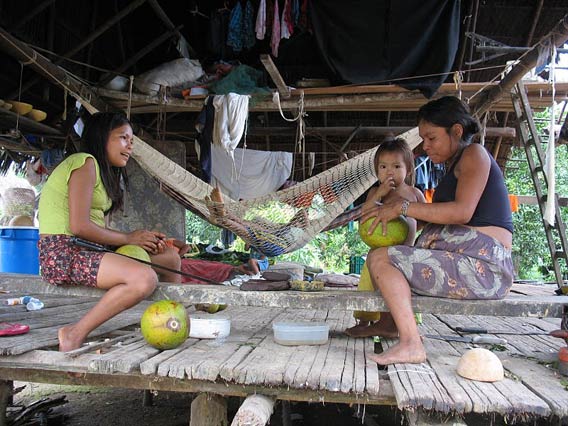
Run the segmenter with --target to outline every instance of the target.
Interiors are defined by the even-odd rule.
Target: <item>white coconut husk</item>
[[[458,363],[457,370],[458,375],[471,380],[486,382],[494,382],[502,380],[504,377],[504,372],[502,364],[499,358],[492,352],[483,348],[474,348],[466,352],[460,359]]]

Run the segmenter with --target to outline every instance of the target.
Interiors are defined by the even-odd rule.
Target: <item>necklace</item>
[[[460,158],[462,153],[466,146],[465,144],[460,141],[458,147],[458,148],[452,157],[445,162],[444,163],[446,170],[447,171],[452,170],[451,169],[455,164],[459,158]]]

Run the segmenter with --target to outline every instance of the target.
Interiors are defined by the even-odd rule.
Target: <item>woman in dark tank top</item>
[[[448,96],[429,102],[420,109],[418,115],[419,133],[423,141],[423,148],[434,164],[444,163],[448,171],[436,189],[433,203],[411,203],[403,199],[396,199],[364,212],[361,222],[373,217],[375,226],[383,222],[383,230],[387,222],[401,215],[413,218],[425,226],[414,246],[394,246],[370,250],[366,262],[375,288],[380,291],[391,312],[381,314],[380,321],[370,326],[367,335],[399,338],[399,343],[381,354],[369,355],[380,365],[399,363],[419,363],[425,361],[426,355],[415,321],[411,303],[411,294],[462,299],[499,299],[505,297],[513,283],[513,268],[510,249],[512,241],[512,220],[507,191],[502,173],[494,160],[482,146],[471,142],[480,125],[469,111],[467,105],[457,98]]]

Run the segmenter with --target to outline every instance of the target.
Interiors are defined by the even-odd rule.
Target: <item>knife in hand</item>
[[[479,336],[465,336],[447,335],[443,335],[425,334],[424,337],[428,338],[441,340],[448,341],[454,341],[467,343],[478,344],[506,345],[508,340],[499,337],[487,335]]]

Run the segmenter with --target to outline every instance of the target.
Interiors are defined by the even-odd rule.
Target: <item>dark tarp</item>
[[[451,70],[459,43],[460,11],[460,0],[354,0],[350,1],[338,0],[312,0],[309,4],[314,33],[321,52],[329,67],[342,79],[348,82],[357,84],[386,82],[401,78],[434,74],[446,73]],[[393,82],[408,89],[418,89],[428,98],[432,96],[448,76],[443,75]]]

